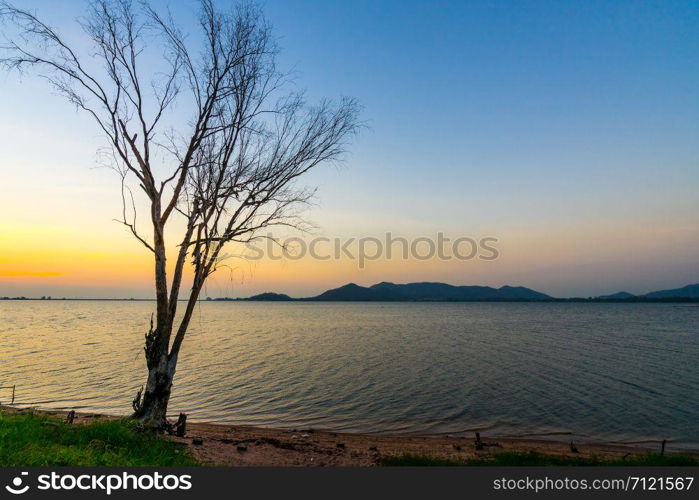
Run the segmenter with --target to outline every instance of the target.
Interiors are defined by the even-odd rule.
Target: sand
[[[173,440],[185,444],[196,458],[205,464],[231,466],[377,466],[383,457],[408,453],[421,454],[450,459],[485,458],[504,451],[533,452],[554,456],[618,458],[644,454],[655,450],[627,445],[596,443],[575,442],[576,453],[572,451],[570,441],[514,438],[482,435],[481,440],[485,445],[479,451],[475,443],[475,436],[470,438],[445,436],[387,435],[330,432],[325,430],[301,429],[290,430],[237,425],[190,422],[187,426],[187,435],[183,438],[168,436]],[[89,413],[78,413],[75,422],[79,424],[102,418],[119,418],[112,416]],[[10,412],[39,410],[13,408],[2,406],[3,410]],[[42,413],[65,416],[65,411],[41,410]]]

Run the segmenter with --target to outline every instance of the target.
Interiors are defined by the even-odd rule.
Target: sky
[[[305,297],[345,283],[441,281],[459,285],[524,285],[555,296],[591,296],[625,290],[635,294],[699,282],[699,6],[696,2],[520,1],[516,2],[338,1],[267,0],[262,5],[280,45],[279,66],[293,71],[296,85],[306,90],[310,100],[354,96],[362,105],[363,128],[342,165],[319,168],[303,181],[320,189],[306,215],[316,228],[312,236],[343,239],[392,236],[406,238],[496,238],[498,258],[461,260],[378,258],[362,265],[350,258],[235,259],[208,281],[205,295],[238,297],[270,290]],[[88,116],[78,113],[37,77],[1,73],[0,86],[0,296],[109,297],[152,297],[152,256],[115,221],[121,214],[120,182],[113,172],[99,166],[96,153],[105,143]],[[73,20],[85,10],[82,0],[58,2],[22,1],[78,44],[82,42]],[[174,16],[194,32],[191,1],[170,2]]]

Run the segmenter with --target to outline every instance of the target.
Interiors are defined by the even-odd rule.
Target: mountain
[[[596,297],[596,299],[601,300],[608,300],[627,299],[636,296],[632,294],[624,291],[621,291],[616,293],[607,295],[603,295]]]
[[[397,294],[409,300],[426,301],[458,301],[481,300],[536,300],[551,299],[548,295],[523,287],[504,286],[500,288],[495,288],[484,286],[456,286],[443,283],[426,282],[403,284],[396,284],[384,282],[369,287],[372,289]]]
[[[390,291],[377,290],[360,286],[353,283],[351,283],[338,288],[329,290],[315,297],[304,299],[302,300],[327,301],[397,301],[406,300],[406,298]]]
[[[398,284],[383,282],[369,287],[364,287],[351,283],[339,288],[329,290],[317,296],[303,300],[334,301],[467,301],[490,300],[541,300],[552,299],[548,295],[523,287],[504,286],[498,289],[484,286],[455,286],[443,283],[436,283],[426,282],[420,283]]]
[[[672,298],[699,298],[699,284],[692,284],[681,288],[657,291],[645,294],[643,297],[657,299]]]
[[[369,287],[365,287],[352,283],[333,289],[328,290],[317,296],[295,299],[285,294],[267,292],[244,299],[235,300],[264,301],[291,301],[295,300],[310,301],[461,301],[533,301],[543,300],[566,301],[586,301],[590,299],[557,299],[532,289],[520,286],[503,286],[499,288],[484,286],[458,286],[436,282],[423,282],[400,284],[382,282]],[[638,296],[624,291],[596,297],[593,301],[618,300],[635,302],[652,301],[684,300],[699,299],[699,283],[676,289],[657,291]],[[219,300],[232,300],[234,299],[215,299]]]
[[[270,292],[267,292],[252,296],[244,300],[257,301],[288,301],[295,300],[286,294],[282,294]]]

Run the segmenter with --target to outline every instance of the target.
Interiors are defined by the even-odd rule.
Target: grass
[[[674,454],[662,455],[655,453],[634,456],[626,458],[609,459],[598,457],[570,457],[546,455],[534,452],[502,452],[489,457],[470,459],[449,459],[434,457],[429,455],[409,454],[385,457],[381,463],[385,466],[699,466],[699,459],[688,455]]]
[[[96,419],[89,424],[79,424],[69,425],[59,418],[44,414],[22,413],[8,413],[0,410],[0,466],[177,466],[200,465],[188,452],[184,446],[138,428],[135,422],[125,419]],[[598,466],[699,466],[699,459],[693,456],[677,454],[660,455],[656,453],[613,459],[598,457],[570,457],[546,455],[533,452],[502,452],[488,457],[465,459],[446,459],[428,455],[412,454],[385,457],[382,461],[383,466]]]
[[[139,430],[135,422],[124,419],[118,420],[98,419],[89,424],[79,424],[69,425],[62,420],[48,415],[25,413],[16,414],[0,411],[0,466],[176,466],[197,465],[196,461],[188,454],[185,447],[148,432]]]

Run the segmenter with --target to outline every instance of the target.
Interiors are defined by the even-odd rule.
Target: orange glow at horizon
[[[13,269],[5,270],[0,269],[0,277],[49,277],[60,276],[63,274],[59,272],[47,271],[36,271],[14,270]]]
[[[381,282],[441,281],[459,285],[523,285],[549,293],[546,280],[556,274],[578,280],[583,271],[576,270],[580,266],[607,272],[631,268],[672,248],[690,256],[693,247],[685,243],[697,237],[697,229],[681,225],[651,228],[641,226],[621,232],[610,225],[599,224],[555,229],[556,238],[551,238],[551,230],[516,230],[509,227],[497,245],[500,255],[499,260],[487,262],[478,259],[463,261],[380,259],[368,261],[362,270],[355,260],[346,258],[315,260],[309,256],[299,259],[272,259],[248,260],[240,258],[227,260],[207,282],[201,297],[240,297],[268,291],[283,293],[298,297],[311,296],[350,282],[366,285]],[[8,295],[125,298],[131,297],[148,298],[153,296],[153,262],[151,254],[119,226],[99,224],[88,234],[76,227],[45,226],[27,222],[22,225],[0,225],[0,295]],[[186,269],[180,297],[185,297],[189,287],[190,270]],[[169,249],[170,276],[176,248],[173,244]],[[170,236],[174,241],[177,233],[173,229]],[[604,249],[604,259],[600,259],[600,249]],[[663,239],[652,237],[661,234]]]

